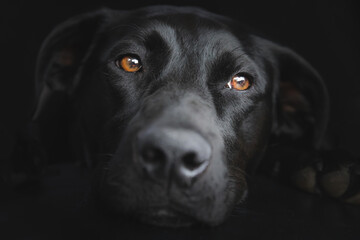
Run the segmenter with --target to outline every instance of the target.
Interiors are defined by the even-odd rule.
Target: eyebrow
[[[113,59],[117,57],[122,54],[140,54],[144,51],[143,48],[143,44],[140,43],[140,41],[127,39],[124,39],[117,42],[112,46],[111,45],[109,53],[108,55],[110,59]]]

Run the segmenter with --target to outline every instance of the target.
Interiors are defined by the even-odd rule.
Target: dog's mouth
[[[185,227],[193,225],[196,223],[196,219],[179,211],[173,209],[168,207],[163,207],[165,208],[156,208],[150,209],[143,213],[142,212],[141,219],[142,221],[153,225],[171,227]]]

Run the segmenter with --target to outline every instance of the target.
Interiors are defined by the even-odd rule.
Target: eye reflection
[[[243,91],[249,89],[251,86],[251,82],[248,77],[247,77],[243,74],[238,74],[234,76],[233,77],[227,84],[226,87],[232,89],[238,90],[239,91]]]
[[[124,71],[133,73],[138,71],[140,70],[142,66],[140,61],[139,58],[131,56],[125,56],[120,59],[117,59],[115,62],[116,66],[119,68],[123,69]]]

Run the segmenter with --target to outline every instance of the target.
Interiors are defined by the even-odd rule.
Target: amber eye
[[[243,91],[249,89],[251,86],[251,82],[249,78],[245,75],[241,74],[237,74],[227,83],[226,87],[232,89],[238,90],[239,91]]]
[[[140,70],[142,66],[140,61],[137,57],[131,56],[125,56],[121,58],[116,60],[115,62],[116,66],[123,69],[124,71],[134,73],[132,72],[136,72]]]

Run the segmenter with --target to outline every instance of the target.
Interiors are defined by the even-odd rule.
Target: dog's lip
[[[183,212],[170,207],[157,207],[155,208],[150,208],[146,211],[142,213],[141,220],[147,223],[153,224],[154,225],[172,227],[184,227],[192,225],[197,221],[192,217],[184,213]]]

